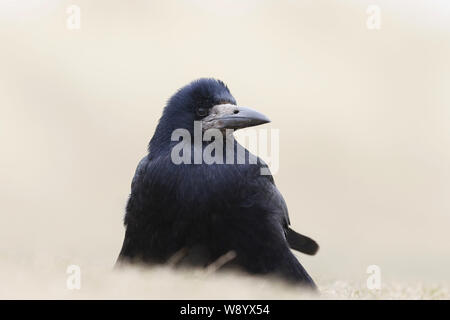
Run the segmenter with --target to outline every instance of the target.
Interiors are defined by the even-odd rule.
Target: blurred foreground
[[[450,299],[450,291],[448,287],[442,284],[431,284],[394,282],[382,283],[382,290],[369,290],[364,282],[316,279],[320,290],[320,295],[305,292],[300,288],[291,286],[276,279],[254,277],[241,274],[224,272],[208,273],[198,270],[175,270],[168,267],[146,268],[123,268],[115,270],[86,262],[81,265],[81,288],[77,290],[68,290],[66,283],[70,274],[66,274],[67,262],[64,258],[54,262],[47,257],[40,257],[32,261],[0,262],[0,299],[371,299]]]

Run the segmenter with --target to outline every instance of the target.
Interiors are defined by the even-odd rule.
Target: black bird
[[[287,206],[271,175],[261,175],[261,169],[268,166],[235,141],[230,131],[270,122],[265,116],[251,109],[238,106],[228,87],[220,80],[204,78],[192,82],[179,90],[168,101],[153,137],[149,144],[149,153],[140,161],[131,185],[131,194],[128,201],[124,221],[126,232],[118,262],[142,262],[152,264],[163,264],[178,256],[178,264],[205,267],[232,251],[234,257],[223,266],[235,267],[252,274],[276,274],[292,282],[315,288],[314,282],[290,250],[290,248],[312,255],[317,252],[318,246],[315,241],[290,229]],[[183,129],[193,137],[195,133],[194,121],[199,121],[203,131],[214,128],[223,132],[223,156],[215,150],[212,154],[224,160],[210,164],[194,162],[195,147],[193,142],[182,152],[188,161],[176,164],[173,158],[173,148],[181,142],[173,140],[172,133],[177,129]],[[244,151],[246,161],[242,165],[238,163],[239,148]],[[232,151],[232,163],[226,162],[226,153]],[[204,150],[209,142],[200,142],[200,151]],[[257,160],[255,164],[249,161],[252,156]],[[225,145],[231,140],[231,147]]]

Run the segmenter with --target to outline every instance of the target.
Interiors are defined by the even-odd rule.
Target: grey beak
[[[246,107],[236,106],[233,111],[233,114],[224,115],[218,119],[218,125],[222,128],[237,129],[255,126],[271,122],[265,115],[254,110]]]

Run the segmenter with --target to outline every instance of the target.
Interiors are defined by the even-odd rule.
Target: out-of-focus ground
[[[0,278],[2,285],[0,289],[0,299],[186,299],[370,299],[450,299],[450,292],[447,286],[443,284],[433,283],[392,281],[383,283],[380,289],[369,290],[365,283],[348,280],[326,280],[319,278],[319,294],[283,282],[278,279],[256,277],[238,273],[224,272],[207,273],[201,270],[178,270],[167,267],[141,268],[123,268],[111,271],[87,261],[81,265],[81,278],[80,289],[68,290],[66,286],[67,274],[62,272],[70,261],[63,259],[49,263],[51,259],[37,259],[29,263],[1,263],[2,272]]]
[[[266,128],[280,129],[280,167],[274,178],[288,205],[293,228],[318,240],[322,248],[315,257],[297,255],[327,298],[448,298],[450,259],[450,33],[450,2],[445,0],[425,1],[239,0],[106,1],[0,0],[0,297],[5,298],[217,298],[299,298],[305,295],[276,281],[228,275],[213,275],[165,270],[111,272],[123,239],[122,217],[135,167],[145,151],[165,102],[175,90],[197,77],[210,76],[226,81],[238,103],[258,109],[273,120]],[[73,263],[82,269],[82,290],[66,290],[66,268]],[[379,265],[382,278],[382,292],[369,291],[366,286],[368,265]],[[368,4],[376,4],[381,8],[382,29],[373,31],[366,29]],[[73,3],[81,7],[81,30],[66,29],[67,7]]]

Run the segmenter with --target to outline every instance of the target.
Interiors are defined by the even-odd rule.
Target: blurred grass
[[[66,286],[67,277],[66,270],[68,266],[64,260],[55,261],[47,257],[41,257],[32,261],[17,261],[13,264],[11,258],[6,263],[3,259],[0,265],[2,271],[0,275],[0,299],[7,299],[450,299],[449,286],[442,284],[393,282],[383,283],[381,290],[370,290],[365,287],[365,283],[341,280],[332,281],[328,280],[316,279],[321,294],[313,294],[291,285],[277,279],[256,277],[236,273],[224,272],[209,273],[199,270],[177,270],[167,267],[159,267],[147,268],[129,267],[114,270],[110,267],[101,266],[91,262],[81,264],[81,290],[69,290]]]

